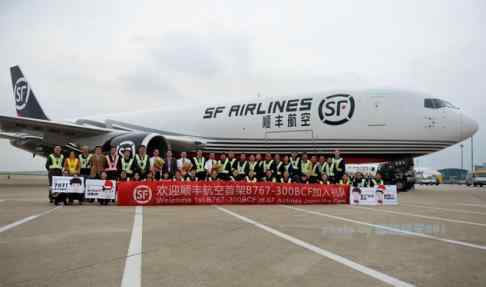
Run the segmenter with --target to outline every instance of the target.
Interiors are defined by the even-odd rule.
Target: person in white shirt
[[[191,160],[187,158],[187,153],[185,152],[181,152],[181,156],[178,160],[177,158],[177,169],[181,171],[185,170],[186,172],[190,170],[192,168],[192,164]]]
[[[215,159],[215,153],[210,153],[209,156],[208,160],[206,162],[204,167],[207,172],[208,176],[212,174],[213,167],[216,165],[217,161]]]

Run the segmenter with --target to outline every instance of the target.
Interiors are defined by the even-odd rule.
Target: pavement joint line
[[[38,214],[32,215],[7,225],[0,227],[0,233],[2,233],[6,231],[33,220],[37,218],[52,212],[57,209],[60,208],[62,208],[62,206],[56,206],[58,207],[54,207],[46,211],[42,212]]]
[[[401,203],[401,205],[411,206],[413,207],[422,208],[426,208],[440,210],[448,211],[453,212],[469,214],[482,215],[486,215],[486,213],[484,212],[480,212],[472,211],[457,209],[452,209],[440,207],[417,204]]]
[[[486,246],[482,245],[475,244],[462,241],[449,239],[412,231],[404,230],[383,225],[375,224],[370,223],[351,219],[343,217],[331,215],[326,213],[319,212],[314,210],[305,209],[292,206],[282,206],[284,207],[298,211],[304,212],[310,214],[326,217],[334,219],[348,222],[367,226],[399,233],[405,234],[433,240],[440,241],[447,243],[484,250],[486,251]]]
[[[464,204],[459,204],[457,205],[465,206],[478,207],[482,208],[486,208],[486,204],[472,204],[462,203]]]
[[[354,206],[351,208],[356,208],[370,210],[378,212],[390,213],[393,214],[402,215],[421,218],[449,222],[454,223],[472,225],[477,226],[486,227],[486,224],[481,223],[462,220],[453,219],[449,218],[433,216],[429,216],[404,212],[395,211],[365,207],[358,206]]]
[[[255,226],[276,236],[286,240],[296,245],[332,260],[376,279],[391,286],[406,287],[415,286],[415,285],[402,281],[399,279],[352,261],[346,258],[323,249],[317,246],[282,232],[263,224],[219,206],[216,206],[217,209],[234,217],[242,221]]]
[[[134,220],[132,228],[130,241],[125,263],[123,275],[121,283],[121,287],[140,287],[141,285],[142,252],[142,244],[143,222],[143,206],[136,206],[134,216]]]

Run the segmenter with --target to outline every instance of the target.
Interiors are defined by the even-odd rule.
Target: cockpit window
[[[424,101],[424,107],[427,108],[433,109],[448,108],[458,109],[457,107],[446,101],[440,99],[434,98],[426,98]]]

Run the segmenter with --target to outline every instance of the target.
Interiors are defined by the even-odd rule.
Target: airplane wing
[[[113,130],[109,129],[94,127],[89,127],[75,124],[28,118],[22,118],[6,116],[0,116],[0,129],[5,132],[12,134],[24,133],[29,135],[50,134],[62,136],[69,138],[85,137],[101,135],[113,132]]]

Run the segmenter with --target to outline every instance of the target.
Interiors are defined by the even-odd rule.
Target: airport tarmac
[[[213,206],[184,206],[128,207],[90,205],[55,207],[47,202],[47,188],[43,186],[0,185],[0,286],[390,286],[486,286],[486,189],[461,186],[418,187],[413,191],[399,194],[399,206],[375,207],[352,207],[347,205],[253,206],[235,205]]]

